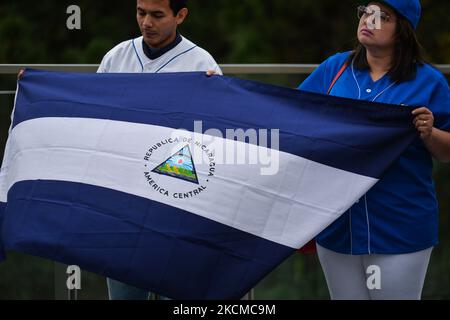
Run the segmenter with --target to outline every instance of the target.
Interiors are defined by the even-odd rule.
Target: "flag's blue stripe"
[[[331,166],[363,175],[379,178],[386,163],[390,163],[415,136],[410,108],[386,105],[321,95],[232,78],[215,76],[209,79],[202,73],[156,74],[68,74],[27,71],[20,85],[13,126],[23,121],[43,117],[73,117],[107,119],[194,130],[194,121],[203,120],[203,132],[209,129],[219,129],[224,135],[227,129],[281,129],[280,150]]]
[[[0,226],[1,228],[1,224],[4,212],[6,208],[6,203],[2,202],[0,202]]]
[[[0,261],[1,263],[4,259],[5,261],[5,254],[3,249],[2,236],[2,226],[3,218],[5,211],[6,207],[6,203],[2,202],[0,202]]]
[[[84,269],[111,277],[173,298],[186,299],[209,299],[220,298],[239,299],[266,274],[292,253],[292,249],[184,211],[139,197],[107,189],[77,183],[48,181],[25,181],[14,184],[8,195],[8,206],[3,225],[3,238],[6,248],[70,264],[78,265]],[[210,286],[216,290],[209,291]]]

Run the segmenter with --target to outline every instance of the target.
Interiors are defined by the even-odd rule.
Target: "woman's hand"
[[[212,70],[208,70],[206,73],[206,76],[209,77],[213,76],[213,75],[217,74],[216,71]]]
[[[432,155],[435,158],[439,161],[445,163],[450,163],[450,132],[445,131],[434,127],[434,117],[432,112],[426,107],[422,107],[415,110],[411,113],[415,116],[413,121],[416,128],[420,134],[420,136],[426,147]]]
[[[416,128],[420,134],[420,137],[425,141],[429,140],[431,138],[434,126],[434,118],[433,114],[429,109],[425,107],[421,107],[421,108],[416,109],[411,113],[415,116],[413,122]]]

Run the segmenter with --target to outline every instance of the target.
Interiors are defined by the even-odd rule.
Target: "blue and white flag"
[[[4,209],[0,216],[0,244],[6,249],[30,254],[73,265],[176,299],[239,299],[278,265],[336,219],[375,184],[389,166],[416,137],[409,108],[320,95],[233,78],[214,76],[210,78],[201,73],[157,74],[70,74],[28,70],[19,84],[10,132],[0,175],[0,204]]]

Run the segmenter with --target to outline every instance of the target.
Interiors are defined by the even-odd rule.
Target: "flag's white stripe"
[[[83,183],[112,189],[164,203],[281,244],[294,248],[301,246],[335,219],[368,190],[378,180],[334,168],[283,152],[278,152],[280,167],[278,174],[271,176],[260,175],[260,165],[236,165],[216,164],[214,177],[208,177],[210,165],[209,161],[195,164],[200,183],[208,188],[197,196],[185,199],[175,199],[156,192],[150,187],[144,175],[146,163],[151,170],[187,144],[169,144],[156,150],[148,161],[144,161],[145,152],[154,144],[170,137],[185,136],[189,133],[164,127],[107,120],[76,118],[40,118],[20,123],[11,132],[0,178],[0,201],[5,202],[8,190],[16,182],[28,180],[53,180]],[[195,189],[197,185],[167,176],[153,174],[155,181],[171,193],[182,193]],[[237,147],[243,146],[266,154],[272,150],[239,142],[216,138],[213,143],[226,142]],[[196,157],[204,153],[198,148],[191,145]],[[195,140],[200,141],[202,137],[208,140],[209,136],[196,135]]]

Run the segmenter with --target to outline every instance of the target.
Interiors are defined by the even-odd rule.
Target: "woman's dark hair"
[[[169,0],[170,6],[170,7],[172,10],[175,17],[181,9],[187,7],[187,0]]]
[[[423,57],[423,49],[417,38],[416,34],[410,22],[401,16],[397,14],[397,22],[395,34],[395,51],[392,66],[389,72],[390,78],[394,81],[400,82],[407,81],[414,78],[416,76],[417,66],[427,63]],[[358,41],[355,49],[349,58],[348,63],[351,63],[354,58],[354,64],[357,69],[369,69],[369,65],[367,59],[365,47]]]

